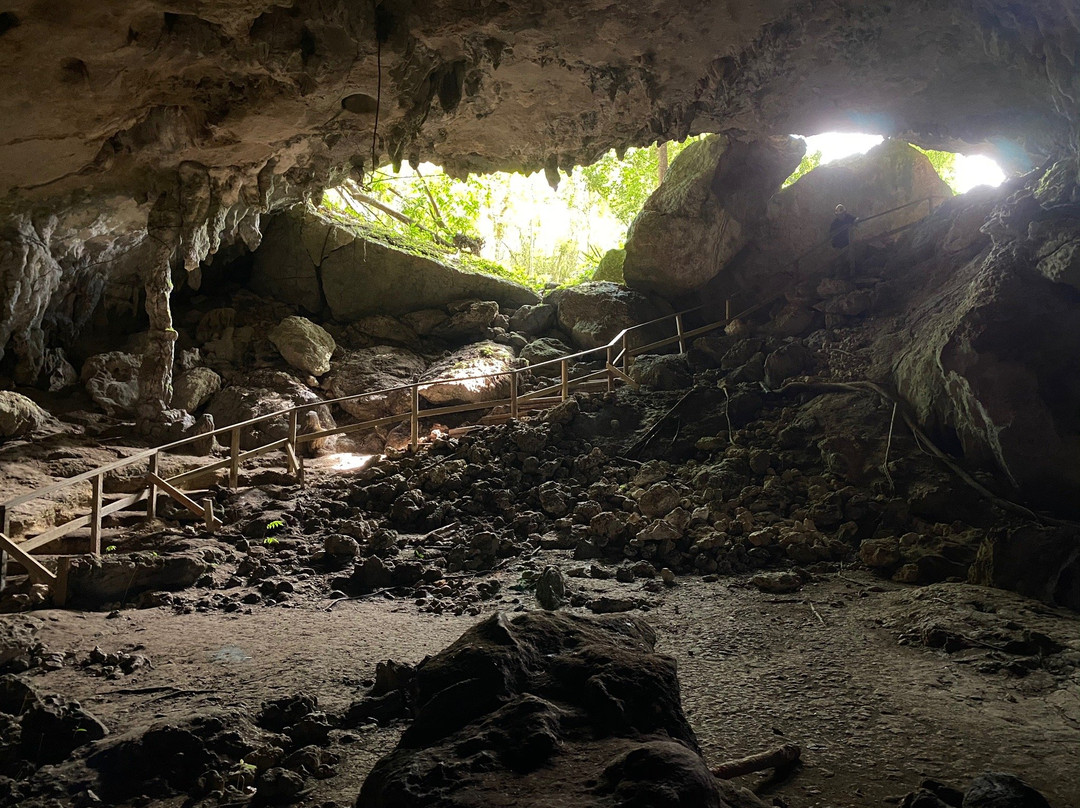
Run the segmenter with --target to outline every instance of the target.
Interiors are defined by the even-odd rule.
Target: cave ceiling
[[[606,150],[712,130],[736,135],[843,130],[902,135],[925,145],[971,150],[992,148],[1018,165],[1075,146],[1080,94],[1080,7],[1072,0],[1013,2],[986,0],[784,2],[780,0],[638,0],[634,3],[470,0],[387,1],[151,0],[8,0],[0,14],[0,197],[9,210],[94,194],[146,201],[175,179],[180,164],[197,164],[236,195],[272,176],[287,178],[294,193],[308,192],[370,162],[377,107],[376,162],[432,160],[456,172],[567,167],[595,159]]]

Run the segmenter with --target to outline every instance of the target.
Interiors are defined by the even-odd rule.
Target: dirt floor
[[[744,577],[709,583],[690,576],[659,592],[641,592],[643,584],[570,577],[572,590],[643,598],[659,637],[659,650],[677,658],[685,708],[710,765],[791,741],[803,747],[805,765],[780,783],[751,774],[741,783],[786,806],[868,806],[894,802],[927,776],[963,787],[979,771],[1014,772],[1042,791],[1056,808],[1080,805],[1080,618],[1001,591],[950,583],[915,589],[884,583],[860,571],[825,571],[793,595],[769,595],[748,586]],[[274,606],[258,605],[244,613],[198,612],[178,614],[171,606],[106,614],[38,610],[42,640],[51,652],[72,652],[81,659],[92,649],[143,653],[154,665],[113,681],[74,665],[28,677],[38,689],[76,698],[116,734],[215,708],[257,709],[264,700],[304,691],[317,696],[322,708],[340,709],[367,690],[379,660],[416,663],[455,640],[477,617],[422,613],[411,602],[381,598],[341,601],[311,596]],[[1052,665],[1028,664],[1022,675],[1006,670],[1010,657],[988,643],[948,654],[911,640],[929,625],[963,635],[988,625],[972,623],[973,607],[983,618],[1051,636],[1064,650]],[[351,805],[371,765],[397,742],[401,726],[331,734],[341,761],[333,778],[316,781],[303,803]],[[485,604],[485,611],[535,606],[532,594],[513,591],[522,569],[552,562],[572,572],[581,565],[559,550],[492,574],[503,583],[501,599]]]

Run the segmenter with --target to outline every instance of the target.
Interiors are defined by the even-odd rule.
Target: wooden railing
[[[419,381],[396,387],[295,406],[135,453],[109,464],[10,499],[0,504],[0,592],[5,586],[9,554],[21,564],[34,582],[57,586],[57,575],[31,556],[34,551],[86,527],[90,527],[89,554],[101,555],[102,518],[145,502],[147,518],[156,517],[158,496],[162,492],[204,521],[207,530],[212,532],[222,525],[210,497],[197,503],[180,486],[227,469],[230,488],[237,489],[241,464],[272,451],[283,451],[289,472],[303,484],[305,469],[300,446],[322,438],[410,423],[410,449],[420,448],[419,421],[455,414],[509,408],[504,418],[517,419],[522,412],[552,406],[566,400],[572,392],[602,389],[613,390],[617,381],[637,386],[629,372],[634,357],[677,345],[680,353],[685,353],[688,341],[725,326],[732,320],[746,317],[784,296],[783,291],[733,316],[727,300],[724,316],[692,330],[684,330],[684,318],[705,308],[699,306],[623,329],[607,344],[521,368],[461,378],[450,377]],[[91,487],[89,513],[59,524],[23,541],[13,541],[10,528],[13,509],[50,497],[88,482]],[[356,423],[300,434],[300,419],[307,413],[318,408],[392,395],[409,391],[410,411]],[[509,377],[509,398],[421,409],[421,391],[434,385],[496,379]],[[162,455],[179,453],[194,444],[227,438],[228,457],[167,477],[160,476]],[[144,462],[147,466],[140,490],[105,503],[104,484],[107,475]],[[240,450],[243,431],[287,416],[288,436],[247,450]],[[521,393],[522,376],[546,378],[544,370],[558,365],[559,382]],[[632,347],[632,335],[647,329],[656,329],[665,325],[674,326],[673,336]],[[602,367],[571,379],[572,364],[604,363]],[[932,212],[933,197],[882,212],[860,222],[928,201]]]

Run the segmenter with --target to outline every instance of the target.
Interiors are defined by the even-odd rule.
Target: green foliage
[[[819,150],[812,153],[807,153],[802,159],[799,165],[793,173],[783,183],[782,188],[786,188],[793,184],[803,176],[821,165],[822,156],[822,152]]]
[[[278,545],[279,541],[276,537],[269,536],[263,539],[263,545],[268,546]]]
[[[112,553],[116,552],[118,546],[114,545],[110,545],[105,548],[105,552],[108,553]]]
[[[285,522],[279,519],[267,523],[265,527],[265,532],[270,533],[278,530],[285,527]]]
[[[955,153],[922,149],[914,144],[910,144],[917,150],[926,156],[939,176],[950,188],[953,192],[957,193],[956,182],[956,170],[955,163],[957,155]]]
[[[642,148],[629,148],[622,158],[613,150],[604,155],[600,160],[581,169],[586,187],[605,201],[613,213],[624,225],[628,226],[642,209],[648,198],[659,185],[659,158],[657,145]],[[669,165],[685,147],[696,138],[690,138],[680,143],[673,141],[668,143]]]

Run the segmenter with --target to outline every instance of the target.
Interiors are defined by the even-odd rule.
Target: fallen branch
[[[663,415],[659,418],[639,440],[625,452],[626,456],[631,457],[643,450],[656,435],[661,427],[682,405],[696,390],[692,389],[685,394]]]
[[[799,762],[801,754],[801,748],[794,744],[786,744],[775,749],[765,752],[735,760],[724,762],[711,770],[713,775],[719,779],[729,780],[739,776],[767,769],[787,769]]]

